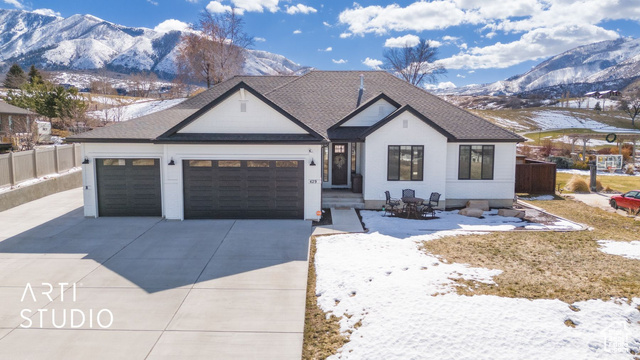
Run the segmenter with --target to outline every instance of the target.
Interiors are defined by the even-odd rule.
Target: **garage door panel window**
[[[387,179],[390,181],[423,181],[423,168],[424,146],[406,146],[392,145],[388,147],[388,175]]]
[[[218,167],[225,167],[238,168],[242,166],[241,161],[237,160],[220,160],[222,161],[218,161]]]
[[[104,166],[125,166],[126,164],[126,160],[124,159],[104,159],[103,158],[102,163]]]
[[[190,160],[188,161],[189,167],[212,167],[212,161],[210,160]]]
[[[492,180],[494,175],[494,157],[495,149],[494,145],[461,145],[459,151],[459,174],[458,178],[461,180]]]
[[[276,161],[276,167],[283,168],[281,167],[288,168],[297,168],[298,166],[298,161]]]
[[[155,163],[154,159],[135,159],[132,161],[132,165],[135,166],[154,166],[155,164]]]
[[[265,161],[258,161],[255,160],[251,161],[247,161],[247,166],[251,168],[268,168],[269,166],[269,161],[263,160]]]

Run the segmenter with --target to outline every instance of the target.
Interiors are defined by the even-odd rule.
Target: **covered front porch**
[[[365,147],[363,142],[346,142],[336,141],[323,146],[322,149],[322,184],[323,190],[330,189],[351,189],[355,193],[362,194],[363,185],[364,161],[364,151]]]

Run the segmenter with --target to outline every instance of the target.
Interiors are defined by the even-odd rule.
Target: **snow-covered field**
[[[185,100],[185,98],[177,98],[179,99],[161,100],[149,100],[139,101],[123,106],[120,108],[114,108],[89,112],[88,115],[96,119],[112,121],[125,121],[169,108],[178,104]]]
[[[493,283],[492,277],[500,274],[501,270],[470,267],[465,264],[450,263],[419,250],[419,242],[455,235],[462,236],[480,230],[502,230],[510,226],[518,226],[519,219],[489,216],[483,220],[464,218],[454,214],[438,213],[439,220],[421,221],[382,217],[379,212],[362,211],[363,220],[370,231],[366,234],[345,234],[318,238],[315,261],[317,277],[316,291],[319,306],[325,311],[341,317],[340,325],[343,332],[351,331],[350,340],[332,359],[632,359],[628,349],[640,347],[640,312],[635,308],[640,302],[640,297],[631,303],[595,300],[573,303],[580,311],[572,311],[568,304],[559,300],[532,300],[491,296],[461,296],[456,294],[454,279],[471,279],[486,283]],[[568,327],[564,322],[569,319],[578,325],[574,328]]]
[[[617,255],[622,256],[627,258],[640,260],[640,241],[625,242],[621,242],[609,240],[602,240],[598,242],[601,246],[600,250],[608,254]]]

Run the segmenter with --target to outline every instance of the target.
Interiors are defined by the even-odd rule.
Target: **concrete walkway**
[[[326,225],[316,226],[313,231],[313,235],[327,235],[347,233],[360,233],[365,232],[354,208],[342,209],[331,208],[332,225]]]
[[[82,189],[76,189],[49,196],[0,213],[0,353],[0,359],[299,359],[302,353],[308,261],[308,241],[311,230],[311,222],[299,220],[214,220],[164,221],[159,218],[84,218],[82,210]],[[23,298],[28,283],[33,289],[33,298],[30,292]],[[52,284],[51,300],[47,284]],[[61,291],[59,283],[67,283]],[[76,284],[75,296],[71,285]],[[76,316],[71,320],[72,308]]]
[[[590,206],[602,209],[608,212],[615,213],[625,216],[633,217],[625,211],[621,209],[616,210],[611,207],[609,203],[612,194],[594,193],[589,193],[587,194],[571,194],[565,196],[570,196]]]

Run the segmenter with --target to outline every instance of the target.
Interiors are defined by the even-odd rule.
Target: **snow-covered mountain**
[[[164,77],[171,77],[176,73],[175,60],[179,41],[182,34],[178,31],[161,32],[146,28],[126,27],[106,21],[91,15],[75,15],[65,18],[18,10],[0,10],[0,66],[6,68],[15,62],[25,66],[33,64],[37,67],[49,70],[91,70],[105,68],[116,72],[129,73],[141,71],[152,71]],[[245,73],[251,75],[290,73],[300,73],[309,69],[287,59],[283,56],[259,50],[248,50],[244,67]]]
[[[539,64],[526,73],[512,77],[506,80],[484,85],[473,85],[452,89],[443,90],[439,93],[463,95],[492,95],[532,93],[552,93],[565,91],[570,91],[575,94],[598,90],[615,89],[620,89],[640,76],[640,39],[620,38],[620,39],[595,43],[575,48],[553,57]]]

